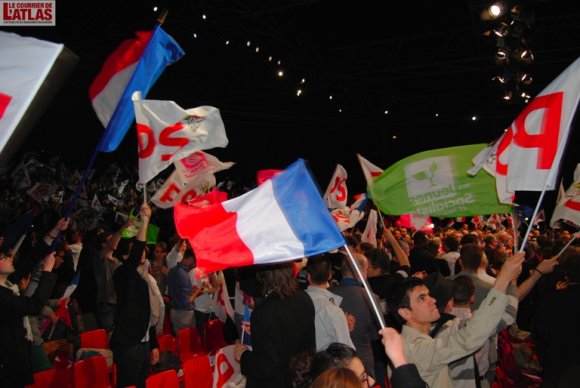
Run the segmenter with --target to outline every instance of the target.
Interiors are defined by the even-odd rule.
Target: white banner
[[[2,151],[13,133],[52,67],[64,47],[63,45],[26,37],[22,37],[16,34],[0,31],[0,152]]]

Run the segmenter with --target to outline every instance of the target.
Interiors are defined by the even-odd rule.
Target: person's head
[[[306,267],[307,277],[309,284],[320,285],[327,285],[332,276],[332,271],[330,259],[325,254],[309,257]]]
[[[426,251],[431,255],[435,257],[437,257],[440,253],[441,243],[441,239],[437,237],[436,237],[427,242]]]
[[[497,238],[492,234],[488,234],[484,237],[483,241],[486,247],[495,248],[497,245]]]
[[[367,252],[366,256],[368,260],[368,268],[367,273],[369,277],[377,276],[383,274],[388,273],[390,268],[390,259],[385,249],[374,248]]]
[[[273,293],[282,298],[294,295],[297,289],[297,283],[294,274],[293,266],[291,262],[284,262],[286,263],[281,263],[262,267],[256,274],[256,278],[261,287],[263,297],[266,297]]]
[[[459,240],[455,235],[451,234],[445,238],[443,242],[444,250],[448,252],[454,252],[459,250]]]
[[[155,246],[153,250],[153,259],[156,260],[163,260],[164,258],[167,254],[167,244],[164,242],[158,242]]]
[[[460,252],[460,258],[464,269],[473,272],[477,272],[478,268],[480,267],[483,255],[483,249],[478,245],[469,243],[469,244],[462,245]]]
[[[475,287],[472,278],[465,276],[459,276],[454,279],[455,285],[455,289],[453,294],[453,298],[455,307],[470,307],[474,303],[475,299]]]
[[[412,277],[406,280],[397,287],[394,288],[388,300],[389,308],[394,314],[399,321],[417,329],[423,329],[440,318],[440,314],[437,308],[435,299],[429,295],[429,290],[422,279]]]
[[[446,278],[438,272],[435,272],[428,275],[423,281],[429,290],[429,295],[435,299],[437,308],[440,313],[449,313],[453,307],[453,296],[455,289],[455,283],[450,279]]]
[[[580,253],[577,249],[567,256],[564,262],[563,269],[566,275],[567,279],[571,282],[580,282]]]
[[[479,240],[477,236],[478,235],[467,233],[469,234],[466,234],[461,238],[460,243],[461,246],[468,244],[480,245],[479,244]]]
[[[413,239],[414,247],[417,248],[425,249],[427,245],[428,241],[428,239],[426,233],[419,231],[418,231],[413,235]]]
[[[370,385],[361,385],[361,382],[355,372],[347,368],[342,367],[340,368],[331,368],[321,373],[312,383],[311,388],[354,388],[367,387]]]
[[[353,265],[349,258],[350,257],[345,256],[341,267],[341,271],[343,278],[350,278],[359,279],[356,275],[356,270],[352,267]],[[361,253],[353,253],[353,256],[357,263],[360,270],[365,278],[367,273],[368,267],[368,261],[366,257]]]
[[[323,351],[316,353],[312,361],[311,368],[311,377],[314,380],[325,371],[332,368],[347,368],[353,371],[358,378],[360,384],[365,387],[372,386],[375,382],[373,378],[367,375],[366,371],[362,362],[356,355],[356,351],[352,348],[342,343],[332,343]]]
[[[0,279],[1,277],[3,281],[4,280],[10,275],[15,272],[15,269],[13,263],[13,259],[12,255],[8,252],[4,250],[3,250],[1,251],[0,252]]]
[[[184,252],[182,260],[181,259],[181,264],[182,264],[189,268],[187,269],[191,269],[195,268],[196,264],[196,257],[194,252],[192,248],[188,247],[187,247]]]

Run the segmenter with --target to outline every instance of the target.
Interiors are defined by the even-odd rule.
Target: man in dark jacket
[[[118,386],[122,387],[134,385],[138,387],[144,387],[149,370],[149,364],[156,364],[159,359],[159,355],[155,329],[151,324],[150,319],[151,311],[148,284],[137,270],[142,260],[146,260],[144,253],[147,229],[151,214],[150,206],[143,204],[140,211],[141,225],[127,260],[117,268],[113,276],[113,281],[117,297],[117,308],[115,313],[113,333],[111,337],[111,347],[117,368],[117,376]]]
[[[8,276],[15,272],[12,255],[1,251],[0,256],[0,386],[4,388],[20,387],[33,383],[31,360],[32,330],[27,316],[39,314],[49,298],[56,281],[56,276],[51,273],[55,262],[54,252],[47,255],[42,266],[42,271],[38,285],[33,295],[29,297],[19,294],[18,286],[8,281]]]

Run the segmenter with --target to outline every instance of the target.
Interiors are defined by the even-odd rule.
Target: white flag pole
[[[356,273],[359,279],[363,283],[363,287],[365,291],[369,301],[376,315],[378,321],[382,329],[386,327],[383,316],[376,303],[371,292],[371,290],[366,278],[362,273],[359,267],[348,246],[345,243],[344,247],[346,250],[350,259],[350,262]]]
[[[563,252],[567,249],[578,236],[579,232],[576,232],[574,236],[561,250],[557,255],[556,257],[557,257],[561,256]]]

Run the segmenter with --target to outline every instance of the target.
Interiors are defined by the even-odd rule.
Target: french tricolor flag
[[[110,152],[115,150],[123,139],[129,128],[135,119],[134,107],[131,97],[134,91],[141,91],[143,99],[162,73],[166,66],[179,60],[184,54],[182,48],[158,25],[152,32],[136,32],[137,38],[124,41],[105,61],[100,72],[89,88],[89,96],[97,116],[106,129],[99,143],[99,152]]]
[[[326,207],[314,182],[303,160],[298,160],[283,172],[266,181],[255,189],[239,197],[214,205],[201,208],[177,204],[174,211],[176,229],[180,236],[189,240],[197,259],[197,265],[209,273],[229,267],[282,262],[326,252],[345,245],[345,241]]]

